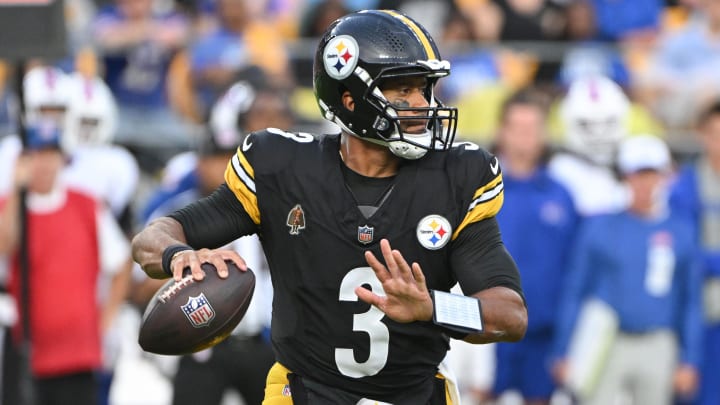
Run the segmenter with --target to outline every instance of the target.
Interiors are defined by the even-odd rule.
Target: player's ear
[[[347,90],[343,92],[342,97],[342,101],[343,105],[346,109],[350,111],[354,111],[354,100],[351,94],[348,90]]]

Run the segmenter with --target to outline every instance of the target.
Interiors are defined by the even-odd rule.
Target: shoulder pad
[[[225,180],[229,188],[243,205],[245,209],[256,224],[260,224],[260,217],[257,205],[257,200],[255,180],[258,175],[273,173],[284,168],[299,155],[298,149],[314,142],[314,137],[307,133],[292,133],[273,128],[255,132],[246,136],[243,142],[239,147],[226,168]]]
[[[457,228],[456,233],[460,232],[463,228],[471,223],[496,216],[502,205],[504,196],[503,192],[504,186],[502,178],[502,173],[499,160],[486,150],[470,142],[461,142],[453,146],[450,152],[448,167],[458,183],[462,204],[467,211],[461,223]]]
[[[247,135],[238,149],[237,154],[242,154],[256,171],[264,172],[278,169],[285,166],[296,154],[298,148],[302,145],[311,143],[315,140],[312,134],[302,132],[298,133],[284,131],[276,128],[270,128],[263,130],[254,132]]]
[[[460,142],[453,145],[449,152],[450,165],[456,166],[456,174],[463,175],[471,182],[478,182],[485,183],[501,174],[501,169],[499,161],[494,155],[478,145],[471,142]]]

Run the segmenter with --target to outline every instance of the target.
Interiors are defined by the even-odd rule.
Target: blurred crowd
[[[439,88],[442,101],[474,112],[460,117],[459,136],[485,143],[493,135],[501,102],[510,92],[531,84],[541,85],[548,97],[555,100],[575,77],[593,73],[604,74],[620,84],[632,102],[632,117],[628,124],[632,133],[652,132],[669,137],[677,148],[693,151],[686,141],[698,110],[712,101],[720,90],[717,76],[720,6],[711,0],[650,0],[626,1],[588,0],[205,0],[67,0],[68,56],[55,63],[64,70],[103,76],[119,103],[121,120],[115,140],[142,155],[141,165],[149,171],[157,170],[176,148],[188,148],[213,99],[244,70],[258,68],[286,92],[301,125],[321,126],[313,101],[311,69],[316,38],[331,21],[347,12],[362,8],[395,8],[415,18],[426,27],[440,45],[445,58],[453,62],[453,74]],[[563,129],[553,116],[548,122],[553,136],[561,140]],[[0,126],[9,126],[7,113],[0,113]],[[0,77],[7,76],[6,64]]]
[[[29,262],[31,268],[76,258],[72,252],[91,252],[97,263],[77,263],[89,292],[74,297],[76,314],[67,315],[69,324],[80,316],[101,323],[100,334],[89,339],[90,325],[74,330],[90,343],[81,363],[66,360],[77,356],[72,344],[45,343],[52,362],[31,363],[39,397],[71,398],[88,381],[75,378],[102,375],[97,395],[102,403],[147,405],[221,400],[227,388],[234,388],[248,405],[255,403],[267,367],[269,303],[259,302],[231,339],[214,349],[177,360],[142,354],[135,343],[139,314],[161,282],[149,279],[131,263],[126,242],[143,224],[207,194],[219,184],[229,157],[248,132],[269,126],[317,134],[337,130],[322,119],[312,91],[312,64],[318,35],[337,17],[362,8],[394,8],[411,16],[428,28],[452,66],[452,74],[438,83],[438,98],[460,109],[457,140],[478,143],[499,155],[505,182],[505,205],[499,217],[504,241],[520,267],[530,315],[528,334],[521,344],[469,348],[455,341],[449,356],[467,403],[582,403],[642,405],[672,403],[719,405],[720,302],[720,0],[66,0],[67,56],[57,60],[29,60],[22,66],[0,61],[0,222],[0,323],[13,330],[17,341],[31,338],[16,326],[28,315],[7,303],[5,291],[22,291],[11,275]],[[16,217],[20,189],[28,198],[27,210],[33,243],[57,247],[19,252],[23,235]],[[25,144],[18,138],[15,69],[24,70]],[[266,267],[257,240],[245,240],[234,247],[262,273]],[[53,313],[53,300],[32,298],[32,321]],[[251,369],[242,369],[232,356],[256,356]],[[268,280],[258,282],[264,300],[272,296]],[[65,233],[77,225],[88,232],[70,239]],[[5,357],[22,365],[22,349]],[[100,210],[82,195],[104,203]],[[583,336],[579,323],[596,335]],[[41,328],[32,337],[55,333]],[[37,286],[32,294],[53,294]],[[51,212],[58,221],[41,221]]]

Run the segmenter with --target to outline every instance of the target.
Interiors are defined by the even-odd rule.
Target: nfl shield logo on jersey
[[[372,242],[373,241],[374,227],[370,227],[366,225],[362,226],[358,226],[358,241],[363,244],[368,244]]]
[[[417,238],[421,245],[427,249],[432,250],[436,250],[445,246],[449,241],[452,235],[452,229],[448,220],[442,216],[433,214],[425,217],[419,221],[416,231]]]
[[[201,327],[208,326],[215,316],[215,312],[206,297],[202,293],[197,297],[189,297],[187,303],[181,306],[182,311],[194,327],[198,328]]]

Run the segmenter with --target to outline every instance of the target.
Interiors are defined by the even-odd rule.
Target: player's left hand
[[[369,251],[365,252],[366,261],[374,271],[384,290],[385,296],[378,295],[361,286],[355,289],[355,293],[361,300],[377,307],[393,320],[404,323],[415,321],[432,321],[433,306],[424,275],[418,263],[413,263],[409,265],[402,255],[400,251],[392,249],[387,239],[382,239],[380,245],[385,264],[378,260],[373,253]]]

